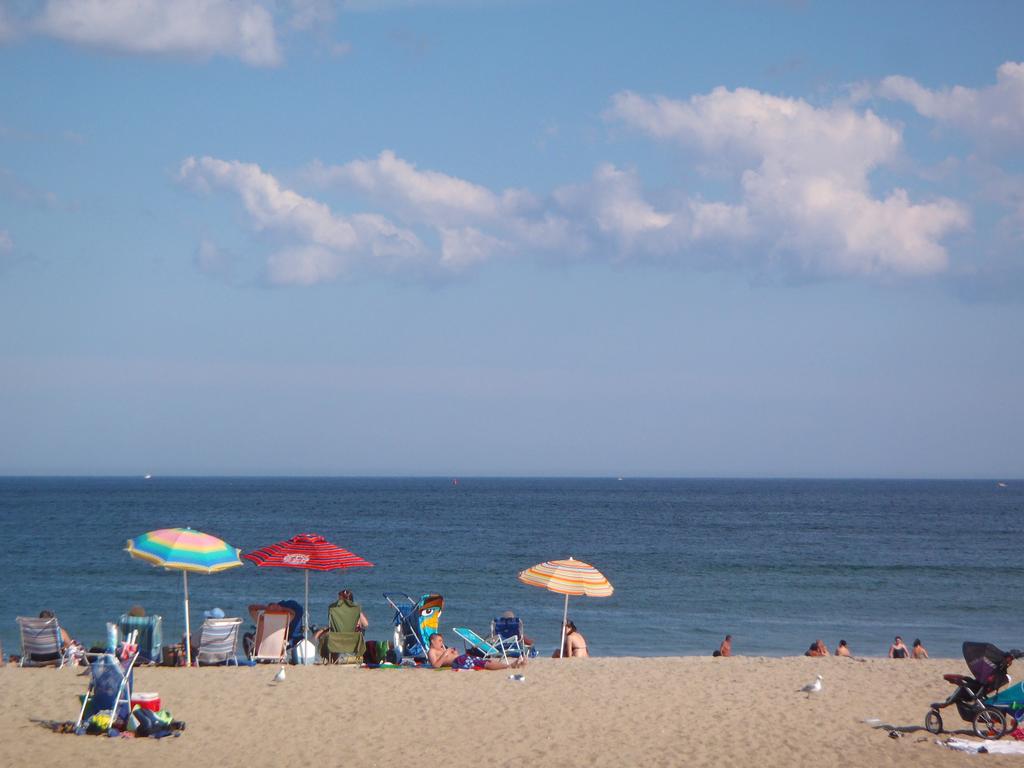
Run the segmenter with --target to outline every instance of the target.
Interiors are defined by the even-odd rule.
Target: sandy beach
[[[288,667],[285,682],[273,683],[275,667],[190,669],[142,668],[137,671],[136,690],[160,692],[165,707],[188,726],[179,738],[130,740],[54,734],[34,721],[75,719],[77,696],[87,685],[81,669],[0,669],[0,765],[114,764],[137,759],[152,767],[177,765],[276,766],[280,764],[394,766],[428,762],[449,766],[596,765],[695,766],[926,766],[965,765],[979,760],[998,765],[1021,764],[1023,757],[960,754],[941,746],[920,727],[929,702],[948,694],[942,673],[962,670],[963,660],[910,661],[741,657],[719,660],[704,657],[535,660],[524,670],[525,681],[511,681],[505,672],[462,672],[426,670],[370,670],[351,667]],[[911,731],[898,740],[862,721],[872,717]],[[811,698],[796,691],[820,673],[825,689]],[[962,731],[968,727],[950,712],[946,727]]]

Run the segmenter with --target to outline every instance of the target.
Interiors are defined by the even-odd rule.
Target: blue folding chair
[[[493,659],[501,659],[508,665],[508,656],[503,646],[493,644],[471,629],[463,627],[455,627],[452,631],[463,640],[467,653],[470,648],[476,649],[484,658]]]
[[[526,645],[522,619],[512,616],[502,616],[494,618],[491,625],[491,639],[494,644],[501,646],[509,657],[533,657],[537,655],[536,649],[531,645]]]

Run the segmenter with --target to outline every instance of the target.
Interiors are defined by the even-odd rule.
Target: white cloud
[[[501,240],[471,227],[452,229],[441,227],[440,231],[442,247],[441,263],[447,267],[458,270],[484,262],[496,252],[507,247]]]
[[[310,178],[322,184],[343,184],[362,190],[377,199],[401,207],[409,215],[423,220],[453,222],[477,219],[493,219],[499,215],[502,201],[487,188],[440,172],[418,170],[416,166],[397,157],[393,152],[386,150],[373,160],[356,160],[341,166],[328,167],[318,164],[313,165],[308,174]]]
[[[783,265],[813,275],[912,276],[936,274],[949,268],[944,238],[970,225],[968,209],[952,199],[914,200],[899,186],[880,194],[871,188],[871,173],[900,159],[903,147],[900,129],[876,114],[842,104],[817,106],[748,89],[719,89],[682,101],[623,92],[613,98],[606,117],[624,122],[647,135],[685,147],[697,157],[697,166],[723,169],[735,185],[734,199],[710,199],[677,183],[650,194],[637,169],[602,163],[589,179],[541,194],[518,188],[496,189],[437,170],[424,169],[386,149],[375,157],[330,166],[314,162],[299,177],[313,186],[341,188],[349,199],[364,200],[366,212],[340,216],[321,201],[287,188],[257,165],[209,158],[190,158],[182,164],[181,177],[201,187],[224,187],[238,194],[254,227],[285,240],[266,264],[271,281],[306,285],[338,278],[356,267],[372,266],[386,270],[431,269],[457,273],[502,256],[525,254],[554,259],[656,260],[708,267]]]
[[[268,275],[273,282],[307,284],[340,276],[349,265],[359,261],[388,270],[412,264],[422,264],[427,251],[413,232],[395,225],[385,217],[373,214],[337,215],[326,205],[283,187],[273,175],[265,172],[257,165],[206,157],[199,158],[189,157],[182,163],[178,179],[194,184],[198,189],[225,188],[238,194],[256,229],[279,233],[297,242],[274,255],[268,262]]]
[[[932,90],[921,85],[912,78],[897,75],[884,78],[874,91],[880,97],[907,102],[921,115],[942,122],[950,123],[982,139],[1024,139],[1024,62],[1005,62],[997,69],[996,84],[980,89],[973,89],[961,86]]]
[[[8,231],[0,228],[0,254],[10,253],[13,249],[14,245],[13,241]]]
[[[314,162],[303,175],[318,186],[339,185],[367,195],[378,204],[385,206],[399,219],[432,229],[442,239],[442,263],[449,268],[462,267],[478,263],[509,247],[511,240],[533,249],[548,250],[559,249],[576,250],[580,246],[573,239],[569,222],[526,190],[510,189],[497,193],[481,185],[437,171],[420,169],[386,149],[373,159],[353,161],[339,166],[326,166]]]
[[[607,114],[653,137],[686,146],[708,162],[728,166],[737,176],[740,204],[698,203],[688,234],[705,238],[740,233],[754,238],[772,253],[794,253],[801,268],[819,272],[859,275],[886,273],[913,275],[935,273],[945,269],[949,258],[940,241],[944,236],[969,224],[968,212],[962,206],[948,199],[913,204],[904,190],[896,188],[883,198],[876,198],[870,190],[869,173],[896,158],[902,146],[898,129],[870,111],[859,112],[845,106],[816,107],[800,99],[784,99],[752,89],[720,89],[682,101],[623,92],[614,97]]]
[[[252,0],[76,0],[48,0],[42,11],[31,23],[38,33],[69,42],[122,52],[149,54],[184,54],[204,57],[218,55],[234,57],[254,66],[275,66],[282,61],[272,16],[265,6]]]

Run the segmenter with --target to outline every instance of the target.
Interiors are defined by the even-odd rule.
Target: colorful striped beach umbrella
[[[326,571],[356,567],[373,567],[374,564],[328,541],[323,537],[309,532],[245,554],[244,557],[261,567],[279,567],[305,569],[305,597],[303,619],[304,638],[308,640],[308,618],[309,574],[311,570]]]
[[[190,619],[189,614],[188,571],[210,574],[241,566],[240,551],[217,537],[188,528],[171,528],[151,531],[127,541],[126,551],[134,558],[141,559],[168,570],[180,570],[183,574],[185,618],[186,658],[190,664]]]
[[[591,565],[571,557],[565,560],[546,561],[520,572],[518,576],[518,581],[531,586],[540,587],[556,593],[565,595],[561,639],[559,650],[560,657],[564,653],[565,633],[569,596],[609,597],[615,590],[601,572]]]

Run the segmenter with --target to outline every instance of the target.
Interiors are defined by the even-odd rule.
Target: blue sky
[[[11,0],[0,12],[0,474],[321,474],[1024,477],[1024,7],[1017,3],[845,3],[357,2],[302,0]]]

